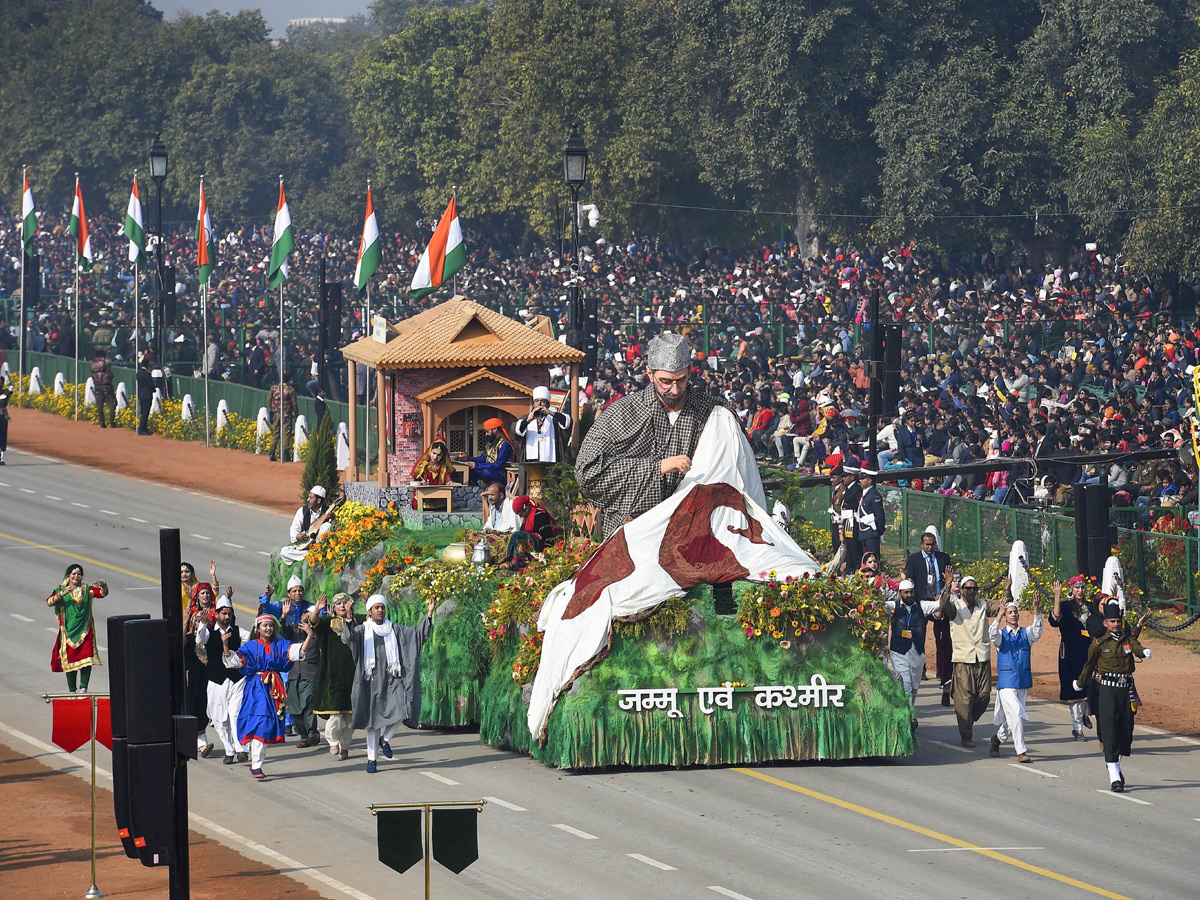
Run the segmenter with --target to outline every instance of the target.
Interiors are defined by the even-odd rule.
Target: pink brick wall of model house
[[[458,368],[401,369],[395,373],[393,382],[395,397],[396,436],[394,448],[388,458],[388,471],[391,484],[407,484],[412,467],[434,436],[421,434],[405,439],[400,434],[404,413],[421,414],[421,409],[415,395],[437,385],[446,383],[476,370],[478,366]],[[494,366],[488,368],[497,375],[531,388],[549,383],[548,367],[540,365]]]

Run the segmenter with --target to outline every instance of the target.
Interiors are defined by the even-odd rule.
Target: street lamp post
[[[571,123],[571,133],[562,150],[564,178],[572,197],[571,211],[572,256],[570,269],[571,277],[568,293],[568,343],[587,353],[592,365],[587,368],[589,376],[594,365],[594,352],[591,348],[595,336],[594,322],[590,322],[582,307],[580,282],[582,273],[579,256],[579,191],[586,181],[587,172],[588,150],[579,132],[579,123]],[[587,340],[590,333],[592,341]]]
[[[151,175],[156,184],[157,209],[156,226],[156,248],[155,307],[157,320],[156,325],[158,354],[157,365],[160,369],[164,365],[165,355],[163,289],[163,263],[162,196],[162,187],[167,175],[168,161],[168,154],[160,134],[156,134],[149,153],[149,165]]]

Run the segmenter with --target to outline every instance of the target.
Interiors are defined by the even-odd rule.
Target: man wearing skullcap
[[[494,417],[486,420],[481,424],[484,430],[485,446],[484,451],[480,456],[467,458],[470,469],[469,480],[471,484],[484,484],[494,481],[505,482],[505,469],[514,456],[513,445],[505,430],[501,419]]]
[[[913,726],[916,730],[915,701],[925,664],[925,634],[927,618],[942,618],[937,599],[918,601],[915,583],[907,577],[898,585],[899,601],[885,600],[885,606],[892,614],[888,648],[890,661],[914,710]]]
[[[286,562],[291,563],[303,561],[307,554],[307,549],[312,537],[318,537],[328,532],[332,526],[332,522],[327,519],[316,530],[316,535],[310,534],[314,525],[327,510],[327,491],[322,485],[313,485],[310,489],[306,503],[299,508],[293,518],[289,531],[289,536],[292,543],[280,549],[280,558]]]
[[[1025,707],[1028,691],[1032,686],[1031,647],[1042,635],[1043,621],[1039,606],[1041,596],[1035,593],[1033,622],[1029,628],[1019,625],[1019,609],[1015,599],[1007,601],[1003,611],[992,623],[989,629],[990,640],[997,652],[997,700],[994,712],[994,720],[997,730],[990,742],[989,755],[999,757],[1001,745],[1011,736],[1019,763],[1029,763],[1033,759],[1028,755],[1024,737],[1024,722],[1029,721]]]
[[[518,439],[524,443],[524,462],[556,463],[564,460],[572,427],[571,417],[564,412],[551,410],[551,395],[548,387],[540,386],[533,389],[531,413],[515,421],[514,427]]]
[[[600,414],[581,444],[575,470],[583,495],[599,506],[604,537],[672,494],[691,467],[691,459],[706,421],[718,401],[700,389],[689,385],[691,349],[684,336],[665,332],[651,341],[646,356],[651,385],[614,402]]]
[[[341,639],[349,647],[354,663],[351,728],[365,728],[367,743],[367,773],[376,773],[378,753],[389,759],[394,755],[389,742],[402,721],[413,727],[418,725],[421,699],[419,660],[421,647],[431,634],[434,602],[432,595],[427,602],[427,617],[416,627],[395,624],[387,618],[386,600],[377,593],[368,598],[366,605],[368,619],[363,624],[341,628]]]
[[[992,690],[991,649],[989,638],[988,620],[999,613],[999,602],[982,600],[978,595],[978,585],[974,576],[965,575],[959,584],[959,591],[955,594],[953,580],[950,592],[941,598],[940,607],[944,620],[948,622],[952,651],[951,693],[962,747],[974,748],[973,726],[986,711],[990,703]]]
[[[323,595],[318,601],[314,610],[316,617],[313,627],[314,639],[320,654],[320,664],[317,677],[313,703],[315,714],[325,719],[325,737],[331,753],[343,760],[347,759],[354,730],[351,723],[353,709],[352,694],[355,668],[353,656],[349,648],[341,639],[342,630],[355,626],[353,614],[354,600],[346,593],[337,593],[332,600],[332,615],[326,615],[326,599]]]
[[[231,599],[233,588],[227,588],[226,595],[217,600],[214,621],[210,624],[206,617],[200,621],[195,631],[195,646],[205,660],[207,715],[223,747],[225,765],[231,765],[236,761],[245,762],[249,759],[247,746],[236,739],[237,721],[244,688],[244,677],[241,671],[227,668],[222,661],[226,650],[236,651],[251,638],[249,632],[237,625]]]
[[[1120,757],[1130,755],[1134,721],[1132,706],[1133,675],[1136,662],[1152,658],[1151,650],[1143,647],[1127,627],[1118,602],[1114,600],[1105,606],[1102,613],[1105,632],[1092,646],[1085,666],[1072,686],[1078,690],[1085,690],[1094,677],[1097,682],[1097,731],[1102,743],[1112,792],[1124,792],[1125,780],[1120,767]]]

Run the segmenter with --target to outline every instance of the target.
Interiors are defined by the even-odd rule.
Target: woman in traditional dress
[[[439,439],[434,441],[415,463],[410,472],[411,480],[424,485],[443,485],[450,484],[455,470],[450,460],[448,447],[444,440]],[[411,502],[413,510],[417,509],[415,493]]]
[[[54,610],[58,618],[59,628],[51,660],[51,671],[65,673],[69,691],[76,692],[78,679],[80,688],[86,692],[89,684],[91,667],[101,665],[97,650],[92,609],[93,599],[108,596],[108,586],[104,580],[98,580],[89,586],[83,583],[83,568],[78,563],[67,566],[61,584],[46,600],[46,605]]]
[[[1058,657],[1058,673],[1060,685],[1060,700],[1068,705],[1072,719],[1072,735],[1078,741],[1085,740],[1084,729],[1093,727],[1088,711],[1088,692],[1086,684],[1082,690],[1075,690],[1074,685],[1087,661],[1092,641],[1084,626],[1081,616],[1087,613],[1085,602],[1085,576],[1077,575],[1070,579],[1067,598],[1063,602],[1061,581],[1054,584],[1054,607],[1049,617],[1049,624],[1060,631],[1060,645]]]
[[[299,625],[306,635],[303,643],[291,643],[278,637],[278,623],[273,615],[259,615],[255,622],[254,639],[231,651],[227,647],[232,630],[222,633],[225,649],[223,660],[227,668],[242,670],[245,676],[242,701],[237,716],[237,742],[242,745],[249,744],[251,757],[250,774],[257,779],[264,778],[265,745],[284,742],[283,715],[287,700],[286,687],[281,675],[291,670],[293,662],[301,659],[312,638],[312,630],[305,617]]]

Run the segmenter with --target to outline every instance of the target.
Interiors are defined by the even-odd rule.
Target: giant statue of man
[[[580,448],[575,471],[583,494],[600,508],[603,537],[607,537],[622,524],[637,517],[673,493],[688,470],[702,430],[717,401],[689,383],[691,348],[683,336],[666,332],[650,341],[647,357],[650,385],[641,391],[627,395],[607,408],[590,428]]]

